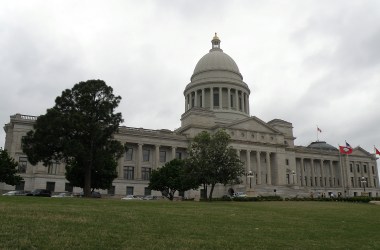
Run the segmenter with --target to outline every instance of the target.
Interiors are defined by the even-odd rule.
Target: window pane
[[[126,188],[126,195],[133,195],[134,189],[134,187],[128,186]]]
[[[182,159],[182,152],[176,152],[176,159]]]
[[[26,173],[27,163],[27,157],[19,157],[18,168],[18,172],[21,173]]]
[[[133,148],[127,147],[126,152],[125,160],[130,161],[133,159]]]
[[[165,161],[166,163],[166,151],[160,151],[160,162],[164,163]]]
[[[54,192],[55,188],[55,182],[47,182],[46,185],[46,189],[52,192]]]
[[[151,168],[146,167],[142,167],[142,179],[144,180],[148,180],[150,179],[151,169]]]
[[[144,149],[143,152],[143,161],[147,162],[148,161],[149,161],[150,154],[150,150],[148,149]]]
[[[124,169],[124,179],[126,179],[133,180],[134,178],[134,167],[132,166],[125,166]]]
[[[151,189],[150,189],[147,187],[145,187],[144,190],[144,194],[145,196],[150,195],[151,195]]]

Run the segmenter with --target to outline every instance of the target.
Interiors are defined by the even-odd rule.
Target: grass
[[[113,199],[89,199],[65,198],[61,199],[32,197],[0,197],[0,249],[179,249],[380,249],[380,206],[358,203],[326,202],[211,202],[125,201]]]

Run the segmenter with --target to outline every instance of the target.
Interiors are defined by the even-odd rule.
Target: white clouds
[[[103,79],[114,88],[114,93],[123,97],[119,108],[125,120],[125,125],[156,129],[164,128],[173,129],[180,126],[180,117],[184,110],[183,90],[188,83],[196,63],[210,49],[213,32],[217,32],[222,41],[221,48],[236,61],[245,81],[251,89],[251,114],[267,121],[278,117],[293,123],[297,143],[303,145],[316,139],[316,124],[324,130],[320,137],[333,145],[349,140],[353,145],[358,144],[368,150],[376,143],[380,146],[380,117],[377,113],[380,73],[380,4],[376,1],[336,1],[327,3],[323,1],[150,1],[35,1],[12,2],[0,0],[1,5],[0,12],[0,120],[2,124],[8,123],[10,115],[17,113],[39,115],[53,105],[55,97],[78,82],[90,79]],[[5,134],[0,132],[0,145],[4,145]]]

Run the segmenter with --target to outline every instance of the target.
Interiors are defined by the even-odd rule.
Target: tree
[[[196,181],[192,176],[187,175],[185,171],[185,161],[178,159],[174,159],[167,163],[161,168],[152,171],[150,182],[148,188],[154,190],[161,191],[162,195],[166,197],[170,200],[173,200],[175,191],[180,191],[180,192],[189,190],[195,188],[199,186]]]
[[[61,95],[56,98],[54,107],[48,109],[45,115],[39,116],[34,126],[34,130],[28,132],[26,137],[23,138],[23,150],[26,154],[30,163],[34,165],[41,161],[46,167],[53,162],[62,161],[66,164],[66,178],[72,185],[84,188],[84,195],[88,197],[91,195],[91,188],[106,188],[110,187],[112,182],[117,176],[116,169],[118,160],[125,150],[119,141],[114,140],[113,136],[123,119],[121,113],[113,113],[120,102],[121,97],[113,95],[113,89],[101,80],[90,80],[75,84],[73,88],[64,90]]]
[[[190,145],[189,151],[188,166],[189,174],[196,176],[199,185],[203,185],[207,199],[207,186],[211,184],[211,189],[208,198],[211,202],[213,192],[216,184],[219,183],[226,185],[233,182],[238,183],[240,182],[239,177],[244,174],[244,170],[242,162],[238,158],[235,150],[230,146],[228,146],[230,142],[230,136],[223,130],[218,130],[215,134],[211,135],[208,132],[204,131],[197,135],[194,140]]]
[[[0,148],[0,182],[3,182],[9,185],[15,185],[20,184],[20,183],[23,179],[21,176],[17,175],[17,169],[18,165],[17,162],[15,162],[13,158],[12,158],[8,155],[7,151]]]

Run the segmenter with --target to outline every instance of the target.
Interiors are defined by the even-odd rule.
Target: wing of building
[[[158,168],[174,158],[186,158],[186,151],[192,138],[202,131],[214,132],[219,129],[225,129],[232,138],[232,145],[237,151],[240,158],[244,163],[247,175],[242,177],[243,184],[231,186],[218,186],[214,192],[217,197],[233,192],[245,192],[250,195],[311,196],[327,195],[356,196],[362,195],[379,196],[380,192],[376,156],[359,147],[354,148],[352,155],[340,155],[339,150],[323,141],[316,141],[307,146],[294,146],[293,123],[278,119],[266,122],[250,114],[250,88],[244,81],[236,62],[220,48],[220,38],[215,35],[212,40],[212,48],[196,65],[190,81],[184,89],[184,112],[181,117],[181,127],[175,131],[165,130],[152,130],[140,128],[121,127],[115,137],[123,143],[127,143],[129,149],[119,161],[118,168],[118,176],[114,181],[111,189],[99,191],[113,195],[148,195],[153,192],[147,188],[152,169]],[[10,117],[10,122],[3,127],[6,133],[5,149],[19,162],[19,171],[25,180],[17,189],[31,190],[37,188],[49,189],[55,192],[74,191],[64,176],[65,165],[57,163],[47,167],[40,164],[32,166],[21,149],[21,139],[31,128],[38,117],[26,115],[17,114]],[[194,197],[202,193],[202,189],[188,191],[180,196]],[[12,190],[16,188],[0,183],[0,189],[5,190]]]

